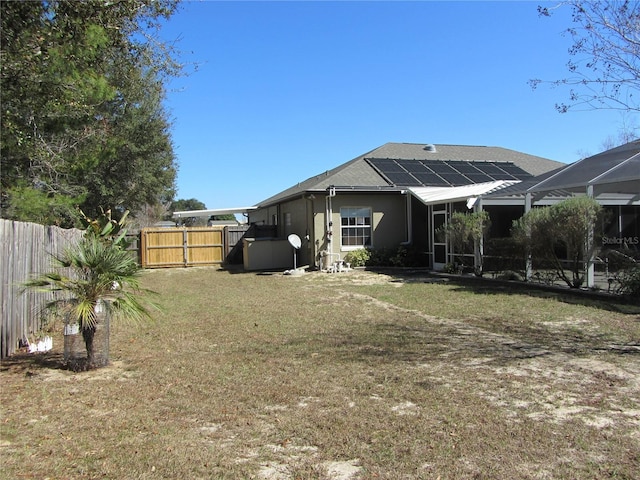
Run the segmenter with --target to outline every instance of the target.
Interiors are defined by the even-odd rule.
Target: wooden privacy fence
[[[45,304],[52,299],[51,294],[31,291],[22,292],[22,284],[33,275],[49,271],[52,266],[51,254],[59,254],[68,245],[75,243],[82,235],[82,231],[74,229],[66,230],[56,227],[0,219],[0,261],[1,279],[0,296],[1,312],[0,357],[4,358],[16,352],[20,340],[28,338],[42,328],[42,311]]]
[[[225,263],[228,255],[240,240],[247,230],[248,226],[214,226],[212,227],[175,228],[144,228],[140,234],[140,259],[142,268],[204,266],[219,265]]]
[[[0,219],[0,271],[1,275],[0,301],[1,309],[0,358],[4,358],[16,352],[19,342],[23,339],[34,340],[34,335],[43,328],[43,306],[53,298],[51,294],[21,289],[24,282],[33,276],[51,270],[52,264],[51,254],[59,254],[66,246],[76,243],[84,232],[75,229],[67,230],[56,227]],[[217,265],[224,263],[242,263],[242,237],[248,235],[259,237],[275,235],[275,226],[253,226],[240,225],[200,228],[148,228],[141,231],[139,236],[127,236],[132,242],[131,251],[135,252],[137,245],[141,267],[148,268]]]
[[[145,228],[140,232],[139,253],[140,263],[143,268],[183,267],[220,265],[224,263],[231,264],[242,264],[242,239],[246,236],[259,238],[276,236],[276,226],[250,225],[228,225],[224,226],[182,228]]]

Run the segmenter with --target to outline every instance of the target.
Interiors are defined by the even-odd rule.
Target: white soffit
[[[412,187],[408,190],[426,205],[430,205],[460,201],[467,201],[468,209],[472,206],[478,196],[494,192],[520,182],[516,180],[499,180],[490,182],[453,187]]]

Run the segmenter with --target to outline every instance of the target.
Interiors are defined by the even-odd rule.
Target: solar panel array
[[[378,158],[367,158],[367,162],[390,183],[396,186],[459,186],[501,180],[525,180],[533,176],[511,162],[498,162],[484,161],[480,162],[435,160],[417,160]]]

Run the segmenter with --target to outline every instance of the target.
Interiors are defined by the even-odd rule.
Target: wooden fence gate
[[[195,227],[191,228],[144,228],[140,234],[140,261],[143,268],[207,266],[222,264],[225,258],[224,227]]]
[[[248,225],[228,225],[224,226],[182,228],[145,228],[140,232],[139,253],[141,268],[154,268],[220,265],[224,263],[231,264],[242,264],[242,239],[246,236],[261,238],[276,236],[276,226]]]

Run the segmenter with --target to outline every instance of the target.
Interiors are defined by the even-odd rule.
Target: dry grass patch
[[[512,291],[492,291],[421,279],[356,271],[337,275],[316,273],[302,276],[237,274],[205,268],[153,271],[145,277],[144,285],[161,293],[166,310],[154,324],[112,327],[112,365],[100,370],[76,374],[58,369],[59,353],[9,359],[2,366],[0,453],[4,478],[144,478],[323,479],[328,480],[450,478],[634,478],[640,469],[640,313],[624,313],[605,305],[570,302],[560,296],[523,295]]]

